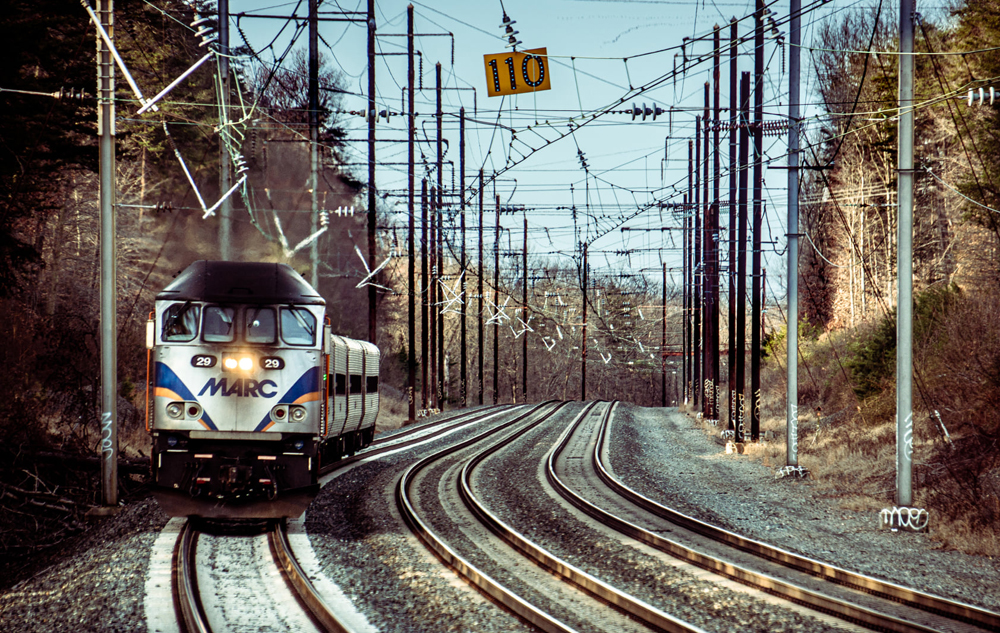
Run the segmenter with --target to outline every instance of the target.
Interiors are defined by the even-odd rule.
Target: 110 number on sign
[[[509,52],[484,56],[488,96],[497,96],[532,92],[551,89],[550,78],[547,63],[547,48],[539,48],[520,52]]]

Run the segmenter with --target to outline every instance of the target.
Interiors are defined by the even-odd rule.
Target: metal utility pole
[[[717,24],[714,29],[714,55],[713,78],[714,85],[713,104],[713,196],[708,218],[709,232],[708,240],[710,252],[708,273],[709,277],[710,303],[709,329],[712,333],[712,340],[710,360],[713,383],[711,398],[711,419],[719,421],[720,413],[718,395],[721,388],[719,330],[721,296],[719,280],[719,258],[720,246],[719,223],[720,197],[720,158],[719,151],[721,122],[720,85],[720,31]]]
[[[429,274],[427,290],[427,299],[429,315],[429,383],[430,399],[432,408],[440,408],[439,396],[437,386],[437,343],[436,294],[438,283],[437,283],[439,272],[436,265],[436,216],[437,192],[436,187],[431,186],[429,200],[429,237],[428,258]]]
[[[912,453],[913,431],[912,404],[912,322],[913,304],[912,289],[913,219],[913,149],[914,131],[913,96],[914,64],[913,56],[914,16],[914,0],[900,0],[899,106],[900,110],[898,148],[897,311],[896,421],[897,425],[896,459],[897,463],[896,488],[896,505],[904,509],[912,505]],[[889,526],[921,530],[926,528],[927,518],[926,512],[922,510],[915,526],[912,521],[904,525],[902,518],[913,516],[912,512],[904,514],[893,513]]]
[[[118,446],[117,427],[117,315],[116,232],[114,211],[116,196],[114,132],[114,71],[112,53],[102,37],[98,34],[97,45],[99,104],[98,108],[100,207],[100,320],[101,342],[101,459],[102,505],[107,508],[118,508],[117,471]],[[98,0],[97,9],[101,25],[110,38],[114,38],[113,0]]]
[[[737,302],[736,317],[736,335],[735,348],[731,350],[730,356],[735,356],[735,380],[737,413],[735,439],[738,444],[745,440],[746,407],[745,394],[745,338],[746,316],[746,255],[749,154],[749,129],[750,73],[744,71],[741,75],[740,90],[740,105],[738,165],[739,175],[737,253],[737,283],[736,294],[733,300]]]
[[[308,81],[308,117],[310,156],[310,190],[311,194],[310,235],[315,234],[319,228],[318,171],[319,167],[318,146],[318,112],[319,108],[318,85],[318,0],[309,0],[308,17],[309,55],[308,70],[309,74]],[[310,246],[310,282],[313,287],[318,289],[319,285],[318,265],[319,267],[318,240],[314,240]]]
[[[478,234],[478,274],[477,278],[478,288],[478,405],[484,405],[484,322],[483,318],[484,314],[484,208],[484,174],[481,168],[479,174],[479,211]]]
[[[687,405],[689,396],[689,385],[691,373],[689,363],[690,341],[690,310],[691,306],[690,289],[690,224],[688,202],[688,195],[683,195],[682,234],[682,287],[683,291],[682,326],[682,387],[683,395],[682,404]],[[690,167],[692,150],[689,141],[689,165],[688,176],[689,188],[691,179]]]
[[[421,284],[420,288],[421,298],[421,358],[420,362],[421,368],[421,391],[422,395],[421,404],[422,409],[429,409],[428,402],[428,373],[429,369],[428,344],[428,296],[427,292],[428,278],[427,244],[428,230],[427,223],[428,210],[427,181],[425,177],[422,181],[421,196]]]
[[[408,69],[407,91],[408,105],[408,272],[408,287],[409,291],[408,302],[408,388],[409,420],[412,424],[416,418],[415,394],[416,378],[416,367],[415,302],[417,294],[415,282],[415,127],[414,101],[415,97],[414,86],[415,75],[414,56],[413,5],[407,7],[408,24],[407,33]]]
[[[667,268],[666,263],[662,263],[662,297],[661,318],[662,322],[661,343],[661,406],[666,407],[668,403],[667,395],[666,358],[667,358],[666,339],[667,328],[666,321],[667,285]]]
[[[441,312],[440,289],[440,279],[444,276],[443,263],[443,126],[441,63],[437,63],[435,68],[436,72],[436,118],[437,140],[436,144],[437,160],[437,176],[436,219],[437,223],[436,238],[437,238],[435,268],[437,272],[437,281],[434,288],[434,308],[437,340],[435,342],[437,349],[436,358],[437,362],[436,375],[437,373],[436,399],[437,407],[443,410],[444,385],[444,324]]]
[[[583,248],[582,293],[582,323],[581,356],[582,360],[581,369],[581,401],[586,401],[587,383],[587,339],[588,307],[588,244],[584,243]]]
[[[727,430],[735,432],[737,416],[736,368],[735,364],[736,342],[736,306],[739,299],[736,286],[737,263],[736,236],[738,221],[737,216],[738,177],[737,166],[738,142],[738,69],[737,57],[738,49],[738,23],[734,17],[730,24],[730,56],[729,60],[730,80],[729,94],[730,114],[729,145],[729,208],[728,251],[728,347],[729,351],[728,356],[728,417]]]
[[[525,211],[523,222],[523,233],[524,239],[523,243],[522,264],[523,291],[522,292],[522,320],[525,328],[527,327],[528,317],[528,225]],[[522,335],[522,398],[525,404],[528,402],[528,341],[527,330]]]
[[[787,228],[788,258],[787,279],[788,289],[787,362],[786,434],[786,466],[798,467],[797,441],[798,423],[798,404],[797,375],[798,353],[797,339],[798,327],[798,248],[799,132],[799,127],[801,14],[801,0],[790,0],[789,99],[788,180]]]
[[[463,408],[467,406],[467,307],[468,300],[467,287],[466,229],[465,200],[465,110],[463,106],[460,110],[460,176],[459,180],[460,194],[460,200],[461,260],[460,264],[461,286],[461,309],[460,392],[460,401]]]
[[[367,217],[368,229],[368,260],[373,268],[376,264],[376,230],[377,226],[375,169],[376,165],[376,119],[375,46],[376,23],[375,18],[375,0],[368,0],[367,9],[368,38],[367,45],[368,69],[368,211]],[[377,302],[376,287],[372,284],[368,284],[368,340],[373,344],[377,344]]]
[[[434,309],[436,314],[437,332],[437,360],[438,364],[437,373],[437,400],[439,409],[444,410],[444,402],[447,398],[445,374],[444,323],[441,296],[442,296],[441,283],[444,273],[444,257],[443,196],[442,191],[439,187],[437,201],[437,244],[436,249],[437,259],[436,268],[439,282],[436,284]]]
[[[231,187],[231,159],[221,124],[228,120],[229,110],[230,75],[229,70],[229,0],[219,0],[218,5],[219,14],[218,19],[219,35],[218,44],[220,53],[219,58],[219,80],[222,93],[220,96],[223,119],[220,124],[220,194],[228,192]],[[232,218],[232,206],[231,197],[226,196],[219,209],[219,248],[220,258],[224,261],[231,260]]]
[[[500,232],[501,228],[500,219],[501,212],[500,201],[500,197],[498,194],[495,199],[496,209],[495,237],[494,250],[494,268],[493,287],[494,285],[493,300],[494,305],[499,311],[499,275],[500,253]],[[493,405],[497,404],[499,400],[499,320],[495,314],[494,318],[493,339]]]
[[[696,115],[695,122],[696,135],[694,145],[695,156],[694,163],[694,178],[691,210],[693,214],[694,227],[693,246],[694,250],[692,271],[694,287],[693,298],[693,352],[692,356],[693,374],[693,405],[696,411],[702,401],[703,388],[702,381],[702,362],[701,351],[703,347],[702,332],[702,311],[704,303],[703,290],[702,226],[700,186],[701,162],[701,117]]]
[[[709,82],[705,82],[704,87],[703,136],[702,134],[703,152],[702,170],[703,174],[703,209],[704,213],[702,237],[703,251],[703,308],[702,312],[703,334],[702,359],[703,367],[703,391],[702,412],[705,420],[715,420],[714,398],[715,390],[715,376],[711,373],[712,365],[712,349],[716,335],[711,326],[712,307],[714,303],[712,280],[714,269],[712,262],[715,245],[713,241],[714,234],[711,229],[711,217],[714,207],[710,199],[709,157],[710,139],[710,121]]]
[[[755,26],[755,45],[753,155],[753,234],[751,303],[752,307],[751,327],[751,413],[750,438],[753,443],[759,441],[761,399],[760,386],[760,330],[758,326],[761,316],[761,238],[763,207],[762,191],[763,169],[762,143],[763,139],[764,67],[763,51],[764,43],[764,27],[763,22],[764,0],[756,0]]]

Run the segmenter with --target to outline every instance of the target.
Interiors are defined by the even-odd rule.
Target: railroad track
[[[465,506],[483,525],[518,552],[546,570],[594,597],[601,606],[610,604],[633,619],[659,630],[689,633],[700,633],[702,629],[662,611],[604,582],[567,562],[512,528],[490,511],[474,492],[471,482],[473,471],[487,458],[558,414],[566,402],[556,405],[539,405],[515,417],[508,423],[426,457],[409,468],[400,479],[396,489],[397,505],[406,522],[431,551],[479,590],[523,619],[545,631],[567,633],[576,629],[506,586],[479,567],[435,531],[420,515],[419,504],[413,497],[414,482],[421,471],[446,458],[497,435],[500,439],[464,461],[458,474],[458,491]],[[575,416],[574,423],[588,415],[599,403],[591,403]]]
[[[285,585],[303,611],[303,616],[318,631],[353,633],[354,629],[336,614],[310,580],[296,559],[289,541],[287,526],[284,521],[269,521],[267,525],[267,547],[276,577],[278,569]],[[208,633],[212,631],[211,619],[204,603],[198,580],[197,552],[199,538],[202,534],[194,522],[188,520],[183,523],[174,545],[172,583],[175,607],[180,630],[190,633]],[[413,426],[391,436],[377,440],[366,450],[328,465],[321,470],[321,474],[328,475],[362,460],[372,458],[390,451],[401,450],[421,442],[436,439],[504,411],[507,405],[465,412]],[[259,556],[253,557],[252,553],[238,563],[240,568],[261,567],[263,563]],[[275,618],[261,614],[263,629],[273,629]],[[247,539],[247,535],[237,536],[213,536],[212,538]],[[269,575],[267,570],[259,572],[263,576]]]
[[[284,522],[269,521],[267,537],[273,565],[278,569],[289,590],[304,613],[304,617],[300,616],[294,629],[302,630],[301,620],[309,620],[314,626],[314,630],[335,633],[352,633],[352,628],[338,617],[315,588],[296,560],[289,543]],[[193,522],[187,521],[178,538],[175,551],[174,584],[175,600],[182,629],[190,633],[210,633],[213,629],[199,586],[196,558],[197,546],[200,532]],[[264,629],[275,628],[276,617],[265,612],[258,616]],[[247,560],[241,562],[246,568],[261,565],[261,561]],[[223,538],[247,538],[242,536],[228,536]],[[269,592],[274,591],[274,586],[265,588]]]
[[[852,572],[729,532],[659,504],[629,488],[614,476],[607,464],[609,448],[606,440],[614,406],[608,406],[593,437],[580,427],[583,417],[568,427],[561,440],[548,454],[546,476],[552,486],[572,504],[595,519],[626,535],[687,562],[794,602],[876,630],[909,632],[1000,630],[1000,615],[978,608]],[[585,436],[576,440],[576,446],[593,445],[588,460],[575,453],[575,467],[564,457],[571,440],[578,432]],[[598,491],[595,479],[635,509],[617,506]],[[582,487],[599,500],[589,499],[569,485],[569,468],[575,468],[575,482],[590,479]],[[592,469],[589,476],[581,467],[588,462]]]

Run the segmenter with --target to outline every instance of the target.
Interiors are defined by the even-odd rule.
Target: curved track
[[[289,544],[285,523],[273,521],[269,523],[268,537],[273,562],[281,571],[282,576],[298,602],[318,629],[332,633],[351,633],[352,629],[338,618],[312,584],[295,559]],[[188,520],[181,531],[176,544],[173,582],[175,601],[182,630],[192,633],[211,633],[212,627],[203,604],[197,578],[196,554],[199,531],[192,522]],[[275,619],[262,617],[264,628],[271,628]],[[255,561],[247,561],[245,565],[256,565]]]
[[[702,630],[617,589],[556,556],[500,520],[474,493],[471,481],[473,470],[486,459],[558,413],[563,403],[517,429],[464,462],[459,474],[458,491],[466,507],[483,525],[532,562],[594,597],[601,603],[607,604],[655,629],[681,633],[696,633]],[[570,626],[515,593],[477,567],[453,548],[420,517],[416,503],[411,497],[411,488],[418,473],[437,461],[484,440],[489,436],[526,420],[540,408],[535,408],[497,428],[423,459],[408,470],[397,484],[397,505],[410,527],[433,552],[474,586],[527,621],[546,631],[573,631]],[[591,403],[575,416],[574,424],[586,417],[599,403]]]
[[[579,423],[567,429],[561,441],[548,455],[546,475],[551,484],[571,503],[589,515],[626,535],[695,565],[789,600],[877,630],[896,631],[963,631],[1000,630],[1000,616],[984,610],[851,572],[740,536],[685,515],[655,502],[629,488],[614,476],[606,463],[608,455],[607,438],[613,407],[609,407],[601,422],[590,460],[595,475],[606,487],[653,517],[652,521],[622,517],[624,513],[601,508],[606,502],[592,502],[574,490],[557,472],[557,465],[574,433],[580,432]],[[702,546],[705,539],[740,551],[727,554],[724,549]],[[827,580],[849,587],[835,587],[815,579]],[[664,530],[672,533],[670,540],[660,535]],[[753,554],[749,561],[743,552]]]

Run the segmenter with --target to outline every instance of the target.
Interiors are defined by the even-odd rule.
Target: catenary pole
[[[484,208],[484,174],[481,168],[479,174],[479,210],[478,233],[478,273],[477,277],[478,289],[477,296],[478,304],[478,405],[484,405],[484,356],[485,352],[484,325]]]
[[[589,278],[588,245],[585,241],[583,245],[582,293],[582,327],[581,350],[581,401],[585,401],[587,394],[587,340],[588,318],[588,288]]]
[[[429,198],[428,259],[429,275],[426,289],[429,318],[429,336],[428,340],[429,350],[429,396],[431,403],[431,408],[440,409],[437,385],[437,335],[436,302],[437,281],[439,273],[436,264],[436,249],[437,241],[436,237],[437,195],[437,188],[431,184]]]
[[[416,379],[416,358],[415,305],[417,293],[415,282],[415,119],[414,111],[415,103],[414,81],[415,79],[414,52],[413,7],[411,3],[407,9],[408,24],[407,29],[408,76],[407,83],[408,115],[408,285],[409,292],[408,301],[408,390],[409,420],[412,424],[416,418],[416,399],[415,395]]]
[[[787,240],[788,246],[787,281],[788,287],[787,366],[786,431],[786,466],[798,467],[798,381],[797,377],[798,351],[797,337],[798,331],[798,236],[799,214],[799,128],[801,11],[801,0],[790,0],[789,99],[788,176]]]
[[[728,417],[727,430],[735,432],[737,416],[736,366],[735,361],[736,339],[736,309],[738,298],[736,285],[737,263],[736,235],[738,228],[738,209],[737,205],[738,187],[737,157],[738,151],[738,129],[737,124],[739,120],[738,101],[738,23],[734,17],[730,23],[730,48],[729,69],[730,73],[729,100],[730,113],[729,146],[729,216],[729,222],[727,246],[728,250],[728,350]]]
[[[367,31],[368,93],[367,97],[368,121],[368,150],[367,225],[368,261],[373,268],[376,264],[377,255],[376,248],[377,209],[376,166],[376,119],[375,44],[376,23],[375,18],[375,0],[367,0]],[[377,297],[375,284],[368,284],[368,341],[377,345]]]
[[[436,355],[437,365],[436,372],[437,376],[436,399],[437,407],[443,410],[443,404],[445,396],[444,345],[444,323],[441,304],[441,280],[444,276],[443,259],[443,224],[444,208],[443,199],[444,191],[443,168],[443,124],[441,64],[436,63],[436,115],[437,137],[437,177],[438,181],[436,203],[436,250],[435,269],[437,273],[437,279],[434,290],[434,307],[437,341],[436,339],[437,351]]]
[[[666,360],[667,359],[666,336],[667,331],[666,318],[667,288],[667,266],[664,262],[662,265],[662,294],[661,317],[661,344],[660,348],[661,354],[661,407],[665,407],[668,405],[667,394]]]
[[[460,299],[461,318],[460,369],[460,400],[462,408],[467,406],[467,367],[468,363],[467,350],[467,306],[468,302],[467,283],[466,226],[465,175],[466,171],[465,152],[465,110],[463,106],[460,110],[460,140],[459,144],[460,156],[460,172],[459,185],[461,246],[460,255],[461,294]]]
[[[703,326],[703,342],[702,347],[703,379],[702,412],[705,420],[715,419],[713,403],[715,387],[715,377],[711,372],[711,352],[715,335],[711,327],[711,317],[713,298],[712,293],[711,276],[714,270],[712,259],[714,251],[713,236],[711,229],[711,216],[713,207],[710,196],[710,162],[709,158],[710,144],[710,83],[704,82],[704,108],[702,120],[703,130],[702,140],[703,148],[702,173],[703,199],[703,227],[702,234],[703,254],[702,275],[703,295],[702,322]]]
[[[522,298],[522,320],[525,328],[527,327],[528,319],[528,224],[525,210],[523,221],[523,232],[522,275],[523,279]],[[527,330],[522,335],[522,398],[524,403],[528,403],[528,341]]]
[[[111,50],[99,34],[97,40],[98,84],[99,179],[100,231],[100,313],[101,351],[101,458],[102,507],[118,509],[117,459],[118,455],[117,416],[117,314],[116,233],[114,210],[116,202],[115,157],[114,138],[115,133],[114,82],[114,70]],[[114,38],[113,0],[98,0],[97,10],[101,25],[110,38]]]
[[[308,76],[308,117],[310,168],[309,186],[311,203],[310,224],[310,235],[315,234],[319,228],[319,210],[318,173],[319,167],[318,144],[318,112],[319,108],[318,65],[318,0],[309,0],[308,39]],[[319,289],[319,261],[318,240],[313,240],[309,247],[310,259],[310,283],[315,288]]]
[[[692,272],[694,285],[692,314],[693,318],[692,356],[693,376],[692,403],[696,411],[702,402],[703,387],[702,382],[703,377],[702,370],[703,361],[701,351],[703,347],[702,322],[702,312],[704,303],[703,290],[703,256],[701,194],[701,165],[702,161],[701,148],[701,135],[702,131],[701,116],[695,116],[694,173],[692,204],[690,210],[693,214],[694,227]]]
[[[427,179],[423,177],[421,191],[421,283],[420,287],[421,301],[421,395],[421,408],[425,410],[429,409],[429,386],[428,382],[429,368],[429,347],[428,296],[427,290],[428,282],[427,240],[428,236],[428,202]]]
[[[711,248],[711,256],[709,260],[709,285],[711,296],[709,329],[712,333],[711,364],[711,371],[714,383],[711,396],[712,410],[712,420],[720,420],[719,394],[721,390],[720,357],[720,310],[721,296],[719,280],[719,260],[720,246],[719,223],[720,199],[720,156],[719,152],[721,120],[720,68],[721,42],[719,26],[715,24],[713,42],[714,53],[713,76],[713,178],[712,205],[709,218],[709,244]]]
[[[218,4],[219,36],[218,42],[219,50],[219,82],[222,94],[220,95],[221,109],[226,121],[228,121],[229,113],[230,74],[229,67],[229,0],[219,0]],[[219,246],[220,260],[229,261],[232,256],[231,246],[232,234],[232,204],[230,196],[226,196],[219,208]],[[220,145],[220,194],[228,191],[231,187],[231,158],[228,150],[224,132],[220,129],[219,141]]]
[[[912,291],[913,219],[914,106],[913,101],[914,64],[913,50],[915,1],[901,0],[899,20],[900,45],[899,66],[899,125],[898,148],[897,305],[896,421],[897,425],[896,458],[897,463],[896,484],[896,505],[906,509],[913,504],[912,483],[913,420],[912,415],[912,329],[913,299]]]
[[[500,238],[501,226],[500,219],[501,213],[500,196],[496,195],[495,199],[496,211],[494,252],[493,299],[494,306],[499,310],[499,279],[500,257]],[[493,405],[497,404],[499,400],[499,321],[498,315],[494,315],[493,340]]]
[[[756,0],[755,25],[755,48],[753,148],[753,246],[752,252],[751,329],[751,408],[750,438],[753,443],[759,441],[761,401],[760,384],[760,330],[758,326],[761,312],[761,237],[763,206],[763,147],[764,61],[763,57],[764,37],[764,27],[763,22],[764,0]]]
[[[737,252],[737,283],[736,294],[733,300],[737,303],[736,314],[736,344],[730,355],[735,357],[735,366],[736,404],[737,410],[735,440],[738,444],[744,442],[746,427],[745,368],[746,289],[746,256],[749,155],[749,129],[750,73],[744,71],[741,75],[740,92],[740,107],[738,165],[739,174]]]

